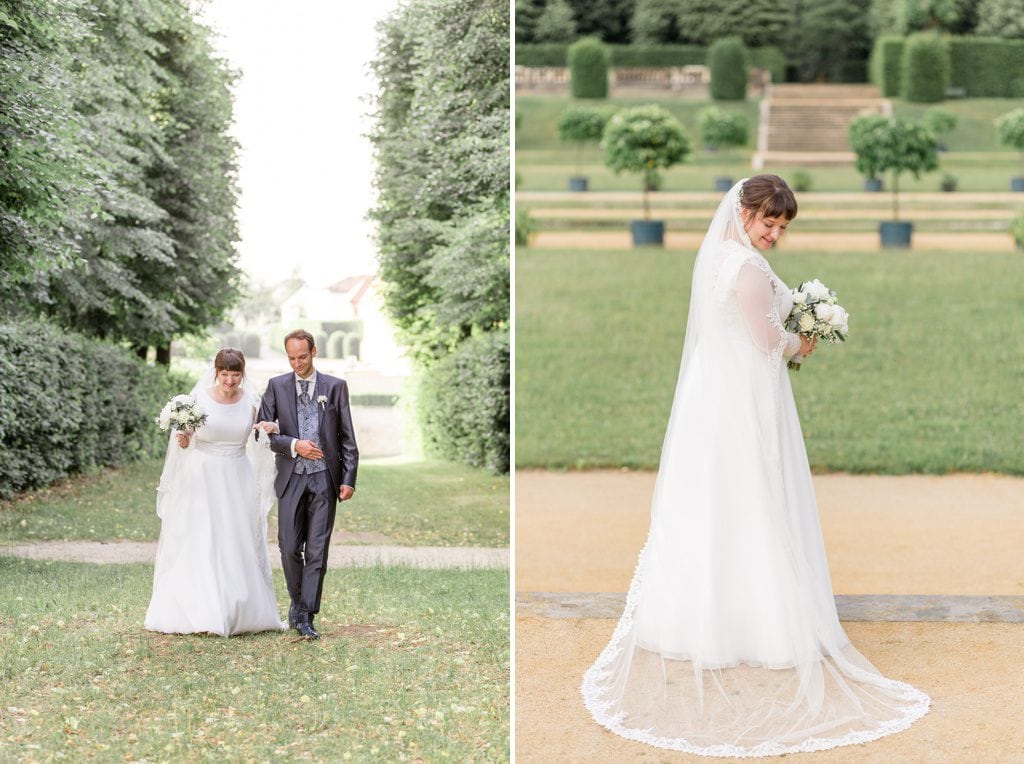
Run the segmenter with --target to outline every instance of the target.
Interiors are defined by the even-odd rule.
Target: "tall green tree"
[[[443,456],[497,469],[508,468],[509,168],[509,58],[507,5],[498,0],[414,0],[402,6],[381,25],[374,69],[381,84],[376,105],[376,124],[372,133],[377,165],[378,206],[371,212],[378,224],[378,257],[386,308],[401,332],[402,340],[423,370],[423,397],[434,402],[449,389],[450,417],[424,417],[425,440]],[[493,369],[496,357],[506,371]]]
[[[637,0],[569,0],[576,22],[578,35],[582,37],[594,36],[608,43],[631,43],[630,23]]]
[[[980,0],[978,8],[978,21],[976,30],[977,34],[981,35],[1015,39],[1024,39],[1024,0]]]
[[[794,4],[794,19],[788,35],[786,50],[788,62],[796,68],[798,80],[806,82],[825,79],[832,81],[843,80],[843,64],[850,61],[866,62],[870,54],[871,37],[869,28],[871,0],[797,0]]]
[[[784,46],[793,17],[792,0],[679,0],[680,8],[677,19],[680,42],[707,45],[723,37],[738,36],[748,47]]]
[[[534,37],[537,42],[570,42],[577,37],[577,28],[572,9],[566,0],[549,0],[537,20]]]
[[[71,49],[87,30],[79,16],[80,0],[5,0],[0,6],[0,305],[7,313],[23,304],[25,288],[40,296],[36,281],[39,274],[52,274],[70,266],[80,252],[76,234],[95,201],[89,193],[96,176],[81,140],[88,127],[68,96],[77,88]]]

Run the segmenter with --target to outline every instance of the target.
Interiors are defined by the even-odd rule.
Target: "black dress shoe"
[[[318,639],[320,635],[315,631],[310,623],[306,622],[298,622],[294,627],[302,637],[313,640]]]

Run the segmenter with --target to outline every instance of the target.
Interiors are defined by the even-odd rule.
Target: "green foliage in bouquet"
[[[575,175],[582,175],[582,151],[585,144],[599,142],[608,120],[605,113],[595,108],[583,106],[569,107],[558,119],[557,128],[559,139],[576,144],[576,166]]]
[[[669,168],[685,161],[691,152],[691,142],[683,127],[672,114],[660,106],[648,105],[625,109],[614,115],[607,125],[602,141],[606,166],[618,173],[624,171],[640,173],[643,177],[643,206],[645,219],[649,219],[649,207],[647,190],[654,181],[659,168]]]

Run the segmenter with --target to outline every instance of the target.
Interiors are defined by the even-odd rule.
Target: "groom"
[[[286,374],[270,379],[258,416],[261,422],[278,422],[279,433],[270,434],[271,448],[276,455],[278,473],[274,487],[278,496],[278,537],[284,573],[290,598],[289,625],[308,640],[320,637],[313,627],[313,617],[318,613],[337,501],[350,499],[354,492],[358,461],[358,452],[352,424],[347,385],[344,380],[318,372],[312,364],[317,352],[313,336],[302,329],[287,334],[284,345],[293,374]]]

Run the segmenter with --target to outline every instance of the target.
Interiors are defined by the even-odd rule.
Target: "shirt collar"
[[[312,394],[313,389],[315,389],[317,374],[316,370],[314,369],[310,376],[306,380],[310,382],[310,394]],[[300,382],[303,381],[297,374],[293,374],[294,378],[295,384],[297,388],[301,388]]]

